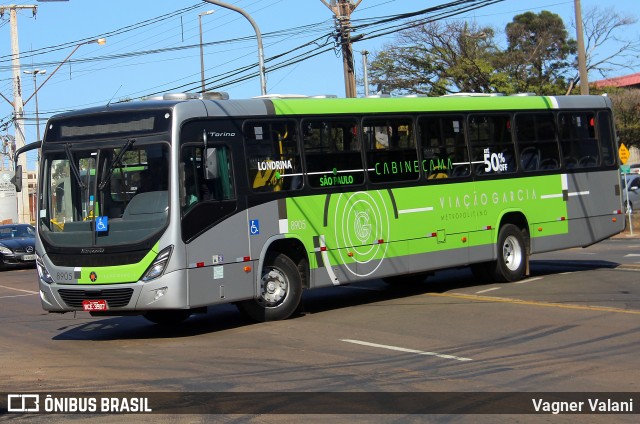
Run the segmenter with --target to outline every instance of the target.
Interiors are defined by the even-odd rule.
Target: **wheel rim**
[[[276,268],[268,268],[261,278],[262,293],[261,300],[265,306],[272,307],[277,305],[283,302],[287,295],[289,286],[287,278],[285,274]]]
[[[516,271],[520,266],[522,262],[522,250],[520,245],[516,237],[512,236],[508,236],[505,240],[503,246],[503,260],[507,268],[511,271]]]

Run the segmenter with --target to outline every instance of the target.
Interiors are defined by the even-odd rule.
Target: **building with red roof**
[[[592,85],[598,88],[610,87],[631,88],[640,88],[640,73],[634,73],[634,74],[606,79],[593,82]]]

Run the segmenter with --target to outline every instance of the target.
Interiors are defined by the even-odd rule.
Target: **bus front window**
[[[79,246],[83,247],[121,245],[143,242],[164,229],[168,221],[169,200],[168,193],[169,159],[169,145],[161,143],[128,143],[124,148],[121,141],[92,151],[71,148],[66,151],[44,152],[43,156],[46,164],[45,179],[40,211],[41,234],[50,244],[62,246]]]
[[[87,152],[72,158],[79,176],[76,177],[70,159],[66,157],[52,160],[47,177],[49,182],[48,187],[50,195],[49,207],[49,213],[41,217],[41,223],[52,231],[62,231],[66,223],[91,219],[93,215],[93,207],[95,196],[93,189],[96,172],[96,166],[95,153]]]

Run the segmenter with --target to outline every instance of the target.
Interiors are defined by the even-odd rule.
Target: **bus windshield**
[[[143,142],[132,139],[110,142],[101,142],[99,148],[88,148],[86,143],[67,144],[49,147],[43,150],[42,200],[39,209],[40,231],[43,238],[54,246],[75,246],[79,247],[108,246],[138,243],[154,236],[167,225],[169,208],[168,194],[169,144],[156,142]]]

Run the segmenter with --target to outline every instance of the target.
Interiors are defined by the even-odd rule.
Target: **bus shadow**
[[[78,325],[60,328],[63,332],[53,338],[53,340],[80,340],[99,341],[137,339],[155,339],[188,337],[231,330],[256,324],[241,314],[233,304],[210,306],[206,314],[195,314],[181,324],[171,325],[156,325],[139,316],[99,318],[93,318]],[[404,285],[390,285],[378,280],[306,291],[303,296],[299,313],[289,319],[298,319],[308,315],[392,300],[397,300],[428,293],[445,293],[450,291],[473,287],[483,287],[491,282],[477,279],[468,267],[438,271],[423,282]],[[552,275],[570,272],[617,268],[620,264],[607,261],[581,260],[532,260],[530,264],[530,277]]]
[[[531,260],[530,263],[531,275],[547,275],[564,273],[568,272],[596,270],[599,269],[614,269],[620,266],[620,263],[601,260]]]
[[[182,323],[173,325],[160,325],[152,323],[141,316],[130,316],[99,318],[93,318],[88,322],[84,322],[71,328],[65,327],[61,328],[63,332],[52,338],[52,340],[75,340],[102,341],[136,339],[155,339],[188,337],[211,333],[221,332],[254,324],[254,322],[248,319],[241,314],[234,305],[220,305],[209,307],[206,314],[195,314]]]

